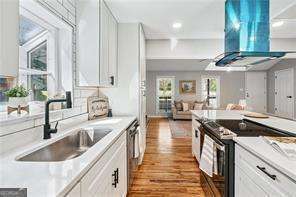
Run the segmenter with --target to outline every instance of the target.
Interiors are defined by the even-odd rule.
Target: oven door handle
[[[219,150],[225,152],[225,146],[223,145],[221,145],[216,142],[215,143],[215,147]]]

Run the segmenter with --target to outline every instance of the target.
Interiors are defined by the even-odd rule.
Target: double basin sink
[[[113,130],[106,128],[94,128],[90,130],[85,130],[81,129],[55,142],[33,152],[17,159],[19,161],[45,162],[63,161],[71,159],[78,157],[87,151],[87,150],[98,142]]]

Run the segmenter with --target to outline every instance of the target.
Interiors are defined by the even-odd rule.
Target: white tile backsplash
[[[4,125],[1,125],[0,137],[12,133],[34,127],[35,124],[34,120],[29,120],[21,122],[20,123]]]
[[[36,127],[18,132],[8,135],[0,137],[0,154],[13,150],[15,148],[19,147],[24,146],[36,140],[38,140],[42,139],[43,135],[43,127],[39,126],[41,127]]]

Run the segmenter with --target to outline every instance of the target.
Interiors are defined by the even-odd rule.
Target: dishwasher
[[[134,178],[134,174],[137,169],[138,165],[138,159],[139,155],[140,154],[136,155],[137,148],[139,152],[139,147],[136,143],[136,140],[140,140],[138,139],[138,130],[139,124],[137,120],[135,120],[130,126],[127,130],[127,173],[128,177],[127,181],[128,191],[131,186]]]

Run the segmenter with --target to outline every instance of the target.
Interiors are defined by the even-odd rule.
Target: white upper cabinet
[[[101,1],[101,15],[100,21],[101,33],[100,40],[101,45],[100,58],[101,56],[100,63],[100,85],[101,85],[105,86],[109,84],[109,78],[108,80],[109,75],[108,70],[108,63],[109,65],[108,58],[109,50],[108,46],[109,36],[109,31],[108,27],[109,15],[108,9],[103,1]]]
[[[100,67],[101,71],[100,76],[100,85],[105,86],[113,86],[115,85],[115,81],[117,77],[117,22],[116,20],[109,9],[104,1],[101,1],[101,38],[100,36],[101,44],[101,52]]]
[[[109,72],[108,70],[109,75],[110,85],[116,85],[117,81],[117,66],[118,56],[117,58],[118,52],[118,28],[117,21],[113,16],[111,12],[109,12],[109,16],[108,27],[109,31],[108,44],[109,47],[108,48]]]
[[[77,0],[77,63],[78,71],[77,75],[79,80],[79,86],[111,86],[115,85],[117,74],[117,22],[109,9],[103,0]]]
[[[100,15],[100,4],[98,0],[78,0],[77,3],[77,63],[78,71],[77,76],[79,80],[79,86],[99,86],[99,78],[100,66],[99,68],[100,60],[99,62],[100,54],[100,39],[99,41],[100,27],[99,23]]]
[[[18,0],[4,1],[0,0],[0,76],[14,77],[18,77],[19,63],[19,4]]]

